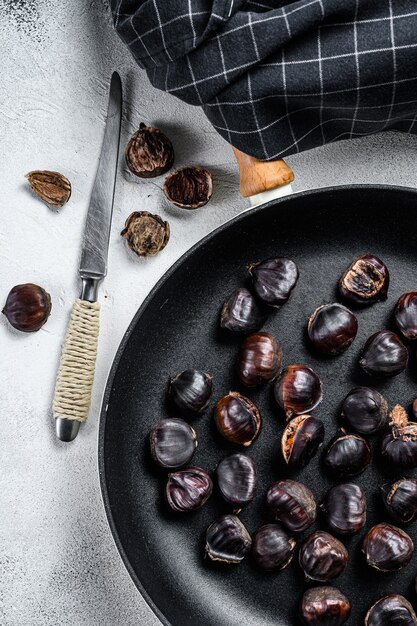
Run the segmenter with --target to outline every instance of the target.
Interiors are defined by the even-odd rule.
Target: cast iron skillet
[[[404,188],[353,186],[309,191],[256,208],[223,225],[187,252],[162,278],[136,314],[119,348],[107,385],[101,417],[99,454],[101,485],[108,518],[120,554],[137,587],[163,623],[168,626],[291,626],[298,623],[297,605],[305,586],[296,558],[287,570],[269,575],[255,570],[249,559],[237,566],[212,566],[203,559],[204,531],[215,516],[227,509],[215,495],[201,511],[179,517],[169,513],[163,499],[164,475],[153,465],[148,452],[148,434],[155,421],[171,413],[164,400],[168,377],[191,366],[213,373],[216,399],[233,388],[243,391],[234,377],[234,364],[241,338],[221,333],[218,327],[219,306],[235,287],[246,283],[245,264],[275,255],[288,256],[297,261],[301,277],[291,300],[279,311],[272,313],[264,329],[276,335],[282,345],[285,364],[309,363],[324,380],[324,400],[315,413],[325,421],[327,442],[337,431],[339,403],[353,386],[370,382],[356,367],[357,356],[366,338],[379,329],[392,326],[392,308],[400,293],[416,288],[417,191]],[[305,341],[306,319],[318,305],[335,300],[337,279],[355,256],[369,251],[383,258],[392,274],[388,301],[358,312],[360,328],[356,341],[344,355],[333,359],[319,359],[311,353]],[[414,601],[415,557],[410,565],[397,574],[380,574],[364,565],[360,545],[364,533],[345,541],[352,558],[346,572],[334,582],[354,604],[349,624],[360,625],[370,604],[385,593],[400,592]],[[265,423],[260,437],[247,451],[258,464],[259,484],[256,500],[240,514],[251,533],[270,517],[264,507],[264,493],[271,483],[287,474],[279,462],[279,437],[285,421],[274,403],[271,386],[248,394],[260,405]],[[217,436],[210,411],[194,421],[200,444],[192,464],[212,471],[220,459],[234,449]],[[378,495],[378,486],[402,472],[390,476],[389,469],[377,462],[355,481],[365,489],[368,500],[368,525],[387,519]],[[410,348],[411,366],[408,372],[378,385],[391,406],[398,401],[407,406],[417,396],[415,350]],[[309,486],[320,500],[332,483],[321,469],[318,455],[305,470],[294,476]],[[417,541],[416,527],[408,530]],[[317,526],[326,527],[320,518]]]

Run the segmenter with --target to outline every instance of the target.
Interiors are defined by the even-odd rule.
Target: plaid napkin
[[[366,135],[388,129],[417,133],[417,0],[300,0],[291,2],[276,0],[110,0],[116,29],[155,87],[171,93],[190,104],[200,106],[219,133],[235,147],[260,159],[273,159],[339,140]]]

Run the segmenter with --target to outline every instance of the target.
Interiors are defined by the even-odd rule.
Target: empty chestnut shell
[[[378,301],[387,299],[389,283],[389,273],[387,267],[378,257],[368,254],[355,259],[342,276],[339,283],[339,290],[342,297],[349,302],[361,306],[371,304]]]
[[[143,178],[149,178],[158,176],[167,172],[172,166],[174,162],[174,151],[173,146],[169,138],[157,128],[148,127],[143,123],[141,123],[139,129],[130,139],[127,145],[125,153],[126,163],[130,171],[137,176]]]
[[[346,434],[336,438],[329,444],[323,460],[331,478],[340,479],[355,476],[364,471],[371,461],[371,450],[367,442],[360,435]]]
[[[318,376],[310,367],[302,365],[290,365],[285,368],[275,383],[274,392],[276,401],[286,414],[288,420],[294,415],[304,414],[308,413],[316,407],[322,400],[322,383]]]
[[[257,530],[252,539],[252,546],[251,555],[258,566],[265,570],[281,570],[287,567],[293,558],[296,542],[282,527],[276,524],[266,524]]]
[[[324,439],[324,426],[321,420],[310,415],[302,415],[294,417],[286,426],[281,437],[281,448],[283,457],[287,465],[291,469],[298,469],[304,467],[313,458]]]
[[[244,385],[251,388],[259,386],[275,379],[280,370],[282,362],[282,352],[279,344],[275,337],[268,333],[264,332],[260,332],[248,336],[243,343],[240,352],[237,365],[237,373],[239,378]]]
[[[346,307],[337,303],[319,306],[308,320],[308,336],[313,347],[318,351],[326,355],[336,355],[345,351],[352,343],[357,335],[358,327],[358,321],[355,315]]]
[[[216,469],[216,474],[218,486],[222,496],[227,502],[233,505],[238,509],[252,501],[255,495],[256,487],[256,469],[254,461],[249,457],[241,453],[237,453],[225,457],[218,465]]]
[[[359,387],[350,391],[343,402],[341,415],[348,423],[351,428],[361,434],[366,435],[374,434],[383,428],[386,424],[388,413],[388,405],[384,397],[377,390],[367,387]]]
[[[267,502],[268,506],[274,515],[276,520],[280,522],[290,531],[298,533],[303,532],[313,524],[316,518],[317,512],[316,502],[313,493],[303,484],[292,480],[286,479],[275,483],[267,490]]]
[[[401,595],[391,594],[379,599],[368,611],[365,618],[365,626],[417,626],[417,617],[411,604]]]
[[[287,258],[271,258],[257,263],[253,263],[248,266],[248,270],[251,276],[255,293],[262,301],[271,306],[279,307],[287,302],[298,280],[299,274],[296,264],[291,260]]]
[[[222,308],[220,318],[220,326],[225,329],[235,332],[244,333],[248,333],[256,331],[262,327],[266,320],[266,314],[260,307],[251,293],[245,288],[239,288],[227,299]]]
[[[391,430],[383,438],[381,442],[381,451],[382,457],[390,463],[405,469],[412,469],[417,467],[417,422],[413,422],[409,421],[407,413],[401,405],[396,405],[390,415],[392,419],[391,424]]]
[[[328,491],[320,507],[325,516],[327,523],[333,532],[340,534],[354,534],[359,532],[364,526],[366,522],[366,499],[362,490],[359,486],[352,483],[344,483],[335,486]]]
[[[320,582],[327,582],[336,578],[344,571],[349,559],[348,553],[344,545],[337,539],[328,533],[323,531],[316,531],[309,536],[300,548],[299,557],[299,563],[307,578]]]
[[[237,392],[231,392],[224,396],[217,402],[215,410],[215,420],[218,431],[225,438],[233,443],[249,446],[260,433],[262,424],[261,416],[258,407],[248,398]]]
[[[183,420],[174,418],[167,418],[159,421],[153,428],[150,434],[150,444],[152,457],[160,466],[170,469],[177,469],[189,463],[191,460],[197,447],[197,435],[193,428]]]
[[[43,288],[35,284],[29,283],[14,286],[8,294],[5,305],[2,312],[6,317],[9,323],[16,329],[23,332],[33,332],[37,331],[46,323],[51,311],[51,297]]]
[[[396,571],[404,567],[411,561],[414,550],[414,545],[411,539],[407,533],[401,529],[386,523],[381,523],[374,526],[369,530],[364,539],[362,549],[368,565],[381,572],[389,572]]]
[[[391,484],[381,486],[382,497],[386,508],[393,520],[398,523],[407,524],[417,520],[417,479],[413,478],[403,478]]]
[[[398,300],[396,304],[394,313],[397,326],[401,333],[406,339],[411,340],[417,339],[417,291],[412,291],[402,295]]]
[[[186,512],[195,510],[203,506],[210,496],[212,492],[213,484],[209,475],[202,469],[195,467],[191,467],[184,470],[169,474],[165,492],[167,501],[170,507],[176,512]]]
[[[396,334],[388,330],[382,330],[372,335],[366,342],[363,348],[360,358],[359,363],[366,373],[370,375],[385,377],[394,376],[399,374],[406,369],[408,362],[408,353],[407,349]]]
[[[193,210],[201,207],[207,204],[212,197],[213,189],[213,182],[211,173],[205,168],[195,166],[193,167],[186,167],[173,172],[167,176],[163,187],[163,191],[167,199],[175,206],[189,210]]]
[[[192,416],[200,414],[208,407],[212,395],[213,387],[212,375],[197,370],[189,369],[180,373],[169,381],[168,392],[169,397],[174,406],[186,416]]]
[[[317,587],[309,589],[304,593],[300,605],[300,616],[304,624],[311,626],[341,626],[346,622],[350,615],[351,609],[351,605],[347,598],[337,589],[333,587],[326,586],[322,587]]]
[[[234,515],[224,515],[215,520],[208,528],[206,532],[206,540],[205,551],[208,557],[213,561],[218,561],[233,564],[241,562],[251,549],[252,540],[250,535],[243,523]]]

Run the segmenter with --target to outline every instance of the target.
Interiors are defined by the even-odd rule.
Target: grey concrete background
[[[40,332],[30,335],[13,332],[3,317],[0,321],[0,386],[1,408],[0,467],[0,625],[4,626],[155,626],[159,623],[134,587],[120,559],[107,525],[99,489],[97,466],[98,415],[105,382],[115,351],[133,314],[158,278],[192,244],[247,205],[237,194],[238,176],[229,147],[212,129],[199,110],[189,107],[152,88],[113,32],[106,1],[0,0],[0,47],[2,58],[0,88],[0,214],[0,303],[14,284],[32,281],[42,285],[53,295],[52,317]],[[215,191],[211,204],[191,215],[169,207],[163,198],[160,181],[133,183],[120,165],[109,257],[109,274],[101,293],[102,327],[91,417],[74,444],[66,445],[56,442],[51,422],[50,406],[59,354],[70,308],[78,290],[76,271],[82,230],[102,137],[109,76],[115,68],[121,73],[125,87],[125,110],[122,144],[141,121],[161,126],[174,139],[178,165],[191,163],[207,165],[214,173]],[[417,138],[390,133],[334,145],[287,159],[297,174],[295,190],[348,183],[389,183],[417,187]],[[119,234],[127,215],[134,210],[156,211],[171,222],[172,238],[166,250],[154,259],[141,261],[128,253]],[[37,168],[57,169],[67,175],[73,183],[73,196],[67,206],[55,212],[30,195],[23,174]]]

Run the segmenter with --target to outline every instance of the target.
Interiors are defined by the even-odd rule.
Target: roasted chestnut
[[[392,419],[391,424],[391,430],[383,438],[381,444],[381,451],[382,457],[390,463],[405,469],[411,469],[417,467],[417,422],[413,422],[409,421],[407,413],[401,405],[396,405],[390,415]]]
[[[316,501],[312,492],[303,484],[292,480],[286,479],[275,483],[267,490],[267,502],[268,506],[274,515],[276,520],[280,522],[290,531],[299,533],[304,531],[312,525],[316,519],[317,511]]]
[[[240,352],[237,365],[237,372],[240,379],[243,384],[248,387],[256,387],[262,384],[274,380],[278,374],[280,370],[282,362],[282,352],[279,344],[275,337],[268,333],[264,332],[260,332],[248,336],[243,343]]]
[[[407,533],[401,529],[386,523],[381,523],[372,527],[367,533],[364,539],[362,549],[368,565],[381,572],[389,572],[396,571],[404,567],[411,561],[414,550],[414,546],[413,542]]]
[[[328,533],[323,531],[316,531],[309,536],[300,548],[299,557],[299,563],[307,578],[320,582],[327,582],[336,578],[344,571],[349,559],[348,551],[340,541]]]
[[[5,305],[2,311],[11,325],[16,329],[23,332],[33,332],[37,331],[46,323],[51,311],[51,297],[43,288],[35,284],[29,283],[14,286],[8,294]]]
[[[336,438],[329,444],[324,457],[324,463],[331,477],[337,479],[341,479],[357,475],[364,471],[371,461],[371,450],[367,442],[360,435],[346,434]]]
[[[300,605],[300,616],[304,624],[311,626],[341,626],[346,622],[350,615],[351,609],[351,605],[348,599],[337,589],[333,587],[326,586],[322,587],[317,587],[309,589],[304,593]]]
[[[411,604],[401,595],[391,594],[379,599],[368,611],[365,618],[365,626],[417,626],[417,617]]]
[[[376,433],[385,426],[388,414],[388,405],[384,397],[377,390],[367,387],[359,387],[350,391],[343,402],[341,414],[352,429],[364,435],[368,435]]]
[[[262,327],[266,320],[266,315],[250,292],[245,288],[239,288],[227,299],[222,308],[220,318],[220,326],[225,329],[236,332],[243,333],[247,333],[257,331]]]
[[[394,376],[399,374],[406,369],[408,362],[408,353],[407,349],[396,334],[388,330],[382,330],[372,335],[366,342],[363,348],[360,358],[359,363],[366,373],[370,375],[385,377]]]
[[[298,280],[299,274],[296,264],[289,258],[272,258],[256,263],[252,263],[247,267],[252,279],[254,290],[259,299],[271,306],[279,307],[287,302]]]
[[[293,557],[296,544],[294,538],[290,537],[282,527],[276,524],[266,524],[257,530],[252,539],[252,546],[251,555],[258,566],[265,570],[281,570],[288,566]]]
[[[412,291],[402,295],[398,300],[396,304],[394,313],[397,326],[401,333],[406,339],[411,340],[417,339],[417,291]]]
[[[262,424],[261,416],[258,407],[248,398],[237,392],[230,392],[218,401],[215,408],[215,420],[217,428],[221,435],[233,443],[249,446],[260,433]]]
[[[325,516],[327,523],[333,532],[340,534],[354,534],[359,532],[364,526],[366,522],[366,499],[362,490],[359,486],[352,483],[344,483],[335,486],[328,491],[320,507]]]
[[[206,532],[206,540],[205,551],[208,557],[212,560],[233,564],[241,562],[251,549],[252,540],[250,535],[243,523],[234,515],[224,515],[215,520],[208,528]]]
[[[358,321],[355,315],[346,307],[337,303],[332,304],[328,304],[318,307],[308,320],[308,336],[313,347],[318,351],[326,355],[336,355],[341,353],[347,349],[355,339],[358,329]]]
[[[249,457],[241,453],[237,453],[225,457],[218,465],[216,469],[216,474],[218,486],[222,496],[226,501],[239,509],[253,500],[256,489],[256,469],[254,461]]]
[[[187,369],[169,380],[168,393],[170,399],[173,404],[180,412],[186,416],[192,416],[200,414],[208,407],[212,395],[213,387],[212,375],[197,370]]]
[[[396,522],[405,524],[413,522],[417,519],[417,479],[413,478],[403,478],[391,484],[381,486],[382,495],[384,504],[390,515]]]
[[[324,427],[323,422],[319,419],[310,415],[300,415],[295,417],[286,425],[281,438],[281,448],[283,457],[287,465],[291,469],[298,469],[304,467],[313,458],[324,439]]]
[[[208,474],[202,469],[195,467],[191,467],[184,470],[169,474],[165,492],[167,501],[170,507],[177,512],[188,512],[202,507],[211,495],[213,486],[212,480]]]
[[[290,365],[285,368],[275,383],[274,392],[276,401],[286,414],[288,420],[294,415],[304,414],[309,412],[315,408],[322,400],[322,383],[318,376],[310,367],[302,365]]]
[[[387,268],[383,262],[377,257],[373,255],[367,254],[355,259],[342,276],[339,283],[339,290],[342,297],[349,302],[359,305],[367,305],[382,300],[386,300],[389,286],[389,273]]]
[[[152,457],[160,466],[170,469],[176,469],[188,464],[191,460],[197,447],[197,435],[193,428],[183,420],[174,418],[161,419],[153,428],[150,434],[150,444]]]

